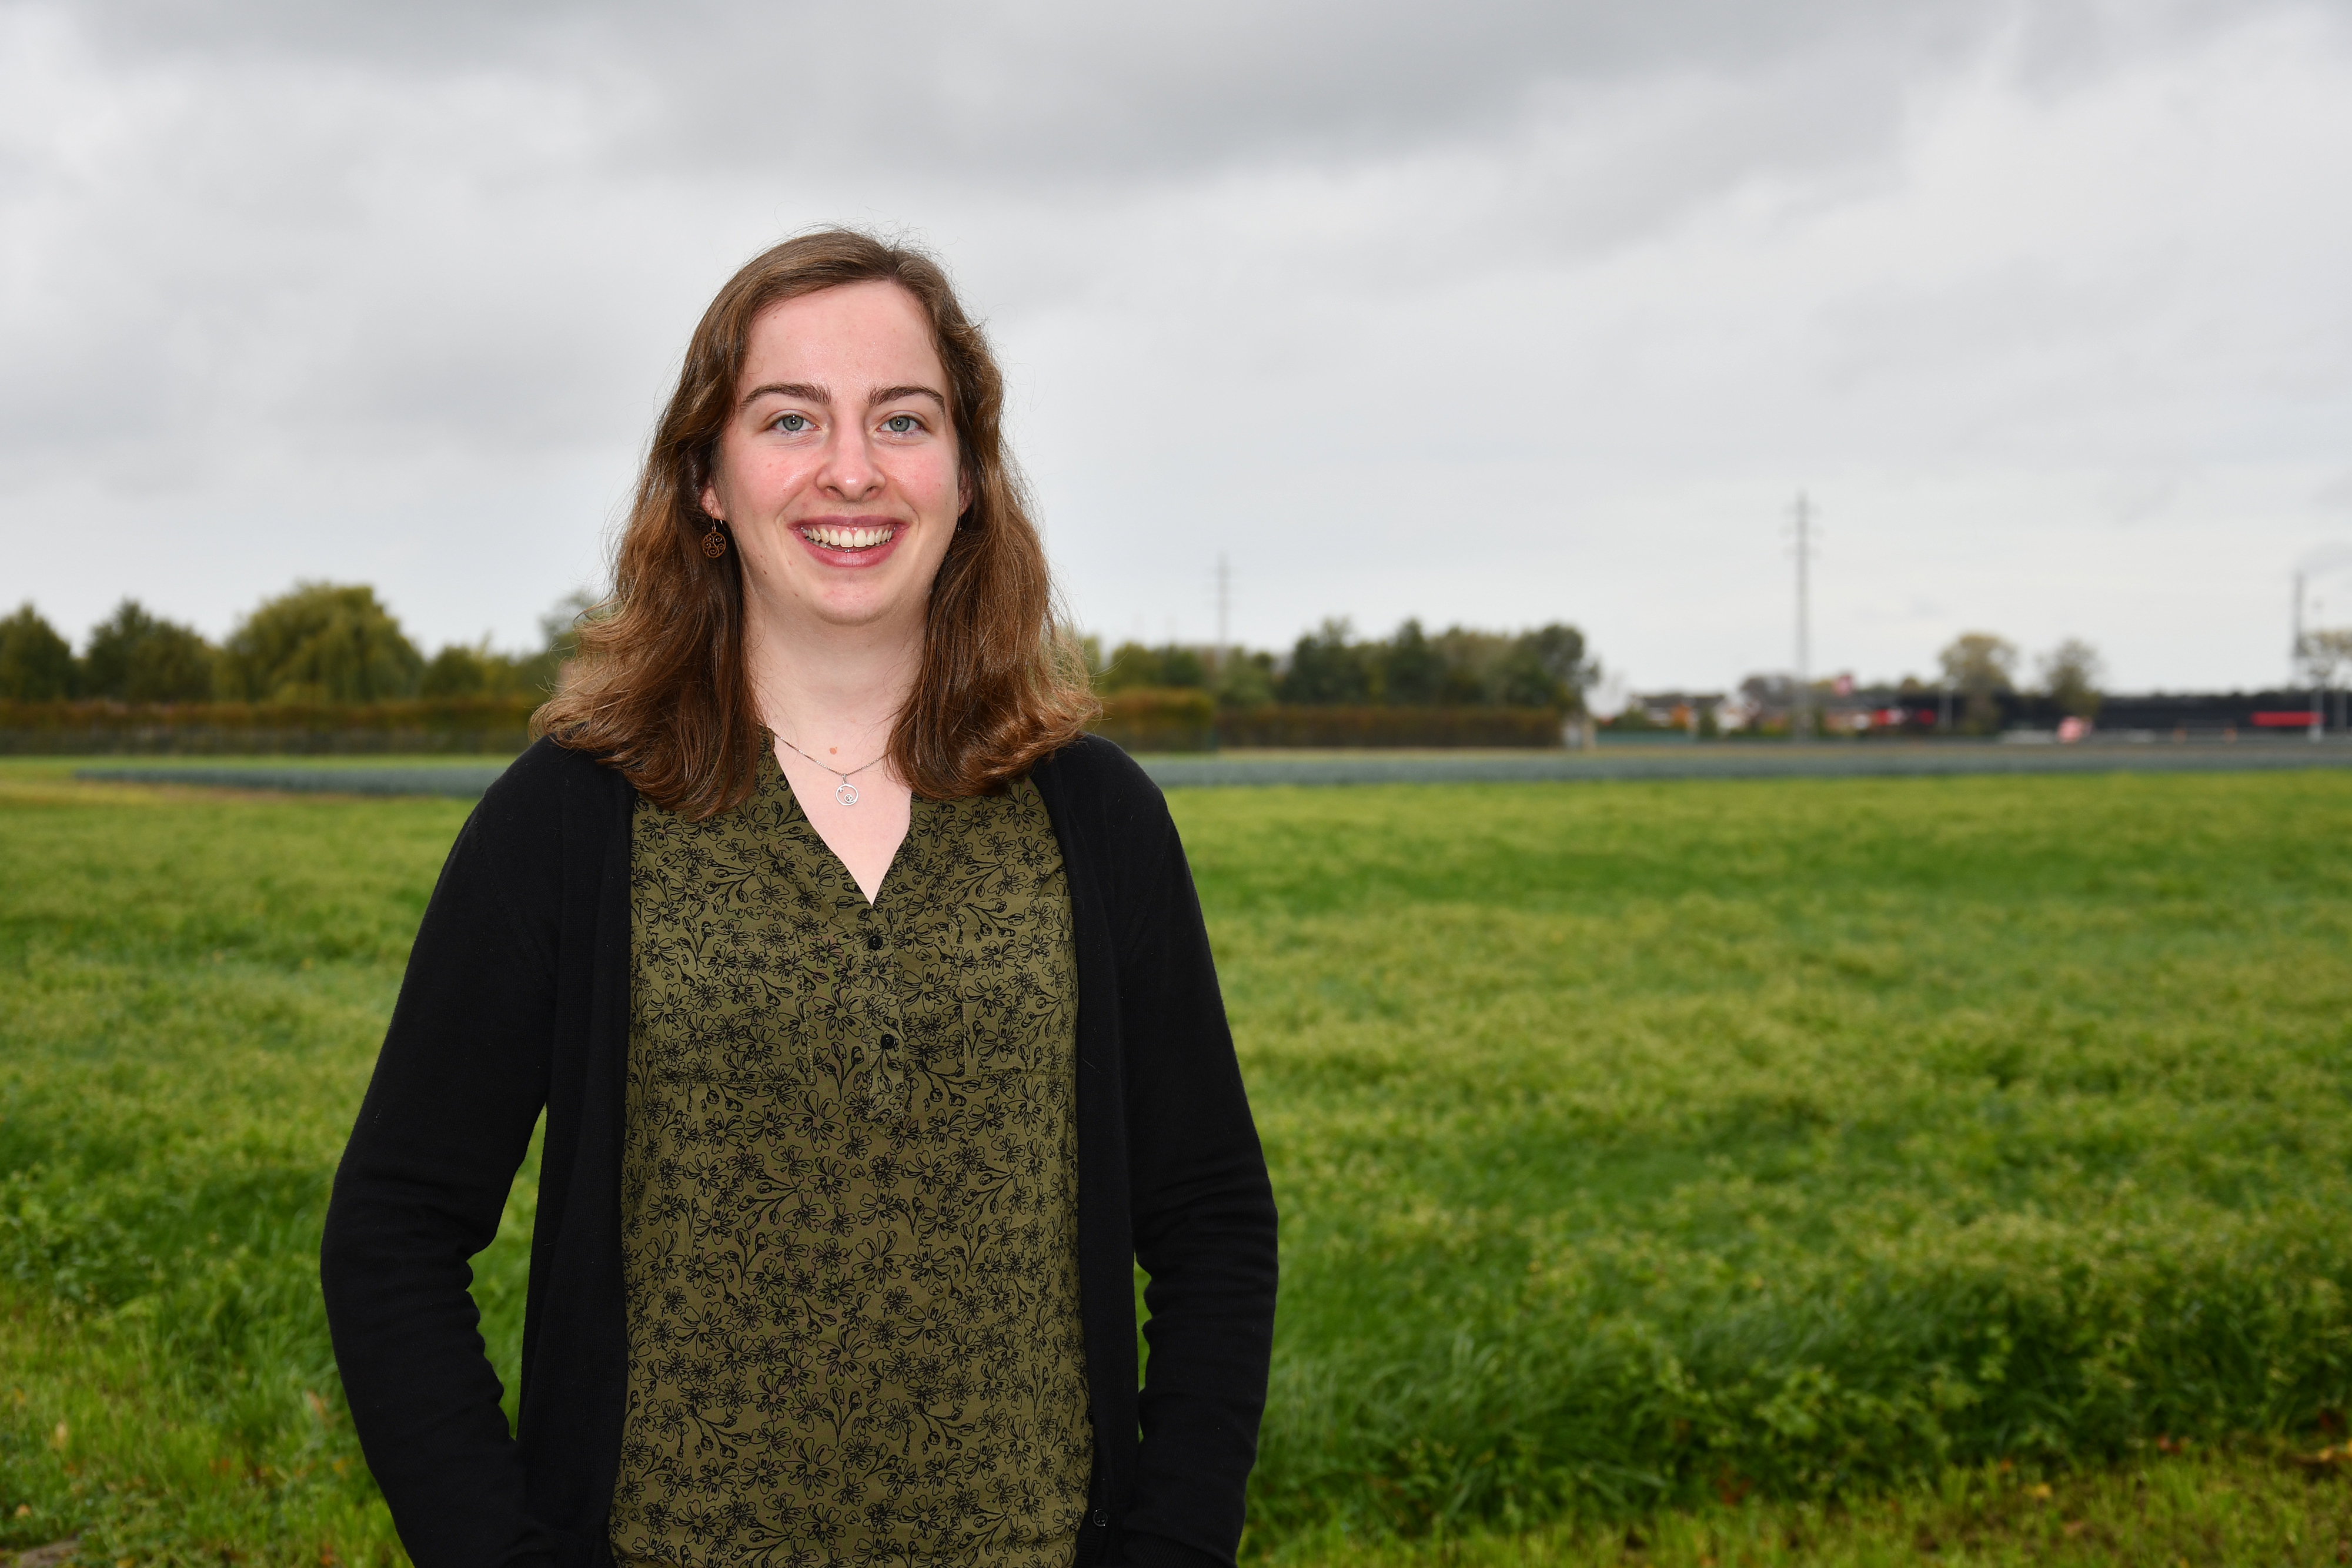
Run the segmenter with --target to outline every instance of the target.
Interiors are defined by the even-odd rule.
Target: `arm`
[[[332,1339],[357,1432],[405,1544],[419,1568],[552,1562],[564,1539],[534,1521],[526,1510],[523,1466],[499,1404],[501,1387],[484,1354],[467,1260],[489,1243],[546,1093],[554,1013],[554,908],[532,923],[520,910],[546,902],[531,896],[532,833],[515,830],[530,814],[493,792],[458,836],[425,913],[370,1087],[336,1178],[322,1248],[321,1276]]]
[[[1138,1565],[1232,1563],[1243,1524],[1246,1479],[1254,1462],[1267,1381],[1276,1286],[1276,1217],[1268,1178],[1231,1040],[1196,893],[1174,826],[1155,797],[1158,845],[1119,901],[1120,1008],[1127,1058],[1131,1200],[1137,1259],[1148,1273],[1146,1337],[1150,1348],[1139,1408],[1143,1440],[1127,1528],[1128,1559]]]

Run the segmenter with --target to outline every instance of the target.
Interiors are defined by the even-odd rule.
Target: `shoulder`
[[[606,805],[634,797],[634,789],[624,776],[591,753],[564,747],[543,737],[518,756],[484,795],[485,803],[495,800],[504,805],[553,809],[590,802]]]
[[[541,738],[526,750],[489,786],[460,835],[460,846],[509,866],[521,862],[556,863],[579,853],[601,854],[614,831],[624,831],[636,793],[625,777],[592,755]]]
[[[1036,764],[1032,772],[1074,875],[1084,875],[1116,906],[1153,904],[1172,871],[1182,866],[1182,850],[1163,794],[1144,769],[1114,743],[1095,736],[1084,736]]]
[[[1156,834],[1169,821],[1164,796],[1145,770],[1119,747],[1099,736],[1086,735],[1054,752],[1034,767],[1032,775],[1050,811],[1094,833],[1109,833],[1117,837],[1141,828]]]

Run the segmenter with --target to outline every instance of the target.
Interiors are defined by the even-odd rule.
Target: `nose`
[[[825,465],[819,481],[824,490],[845,500],[866,500],[878,492],[884,482],[882,473],[874,461],[866,431],[845,425],[837,428],[828,446]]]

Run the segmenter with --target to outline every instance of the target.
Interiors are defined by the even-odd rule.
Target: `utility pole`
[[[2290,670],[2290,687],[2296,683],[2302,672],[2300,667],[2305,654],[2305,636],[2303,625],[2305,593],[2305,573],[2298,569],[2292,576]]]
[[[1811,739],[1812,723],[1810,664],[1809,570],[1811,544],[1811,514],[1808,497],[1801,489],[1794,504],[1796,572],[1796,684],[1791,717],[1791,741],[1803,742]]]

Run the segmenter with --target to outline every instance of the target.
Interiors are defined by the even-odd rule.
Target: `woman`
[[[983,338],[927,257],[850,232],[794,238],[745,266],[705,313],[646,462],[606,618],[593,624],[537,742],[491,789],[458,836],[429,905],[330,1208],[321,1270],[337,1356],[364,1450],[419,1568],[489,1563],[1231,1563],[1265,1389],[1276,1282],[1275,1214],[1181,847],[1156,789],[1118,749],[1080,732],[1092,703],[1053,622],[1045,559],[1001,437],[1002,380]],[[488,1243],[541,1111],[547,1119],[515,1434],[478,1337],[467,1259]],[[1147,1270],[1149,1376],[1138,1394],[1132,1270]]]

